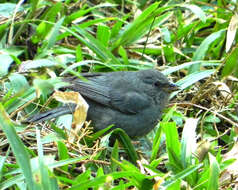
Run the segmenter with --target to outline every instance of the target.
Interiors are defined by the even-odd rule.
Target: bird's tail
[[[28,118],[27,118],[25,122],[28,123],[37,123],[48,120],[55,118],[62,115],[69,114],[73,113],[75,109],[76,105],[74,104],[69,104],[71,105],[67,105],[56,108],[45,112],[34,115]]]

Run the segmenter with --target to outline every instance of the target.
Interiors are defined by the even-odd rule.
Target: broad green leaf
[[[66,143],[61,142],[63,141],[58,141],[57,144],[58,148],[58,152],[59,160],[64,160],[69,158],[68,150],[65,144]],[[64,171],[68,171],[68,166],[66,165],[62,167],[61,167]]]
[[[102,25],[98,25],[97,30],[97,39],[106,47],[108,47],[111,34],[110,29],[108,26]]]
[[[125,150],[128,154],[130,158],[133,163],[137,163],[136,162],[139,158],[137,153],[136,152],[134,147],[131,142],[130,138],[125,132],[125,131],[119,128],[117,128],[112,131],[113,136],[114,135],[116,135],[116,136],[125,149]]]
[[[25,77],[23,76],[25,75],[16,74],[18,73],[14,73],[9,76],[9,77],[11,89],[12,89],[14,93],[20,92],[23,90],[21,89],[25,89],[29,88],[29,85]]]
[[[2,77],[8,74],[8,71],[10,66],[14,61],[13,57],[11,56],[17,57],[23,53],[23,50],[19,49],[21,48],[9,47],[11,48],[4,49],[0,49],[0,58],[1,62],[0,67],[0,77]]]
[[[238,47],[237,47],[229,54],[228,55],[225,61],[225,65],[222,71],[222,77],[224,77],[232,74],[233,72],[237,78],[238,76]]]
[[[214,123],[220,123],[221,122],[220,118],[213,114],[209,114],[211,115],[206,116],[204,120],[205,122]]]
[[[177,164],[179,163],[175,163],[175,161],[172,154],[174,153],[177,158],[180,158],[181,154],[181,145],[179,141],[179,138],[176,126],[176,123],[172,122],[160,122],[160,126],[162,127],[164,132],[165,132],[166,138],[166,147],[168,151],[169,158],[169,162],[172,164]]]

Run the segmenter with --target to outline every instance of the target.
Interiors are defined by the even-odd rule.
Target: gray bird
[[[114,124],[114,128],[121,128],[132,138],[145,135],[154,128],[160,119],[162,114],[162,112],[168,102],[169,96],[172,91],[178,90],[178,87],[174,84],[169,82],[167,78],[160,72],[151,68],[150,70],[130,71],[125,71],[102,73],[90,73],[82,74],[88,81],[82,80],[76,77],[63,78],[62,80],[70,84],[63,88],[79,92],[85,99],[89,105],[87,120],[92,120],[92,125],[96,131],[106,128],[110,125]],[[47,120],[66,114],[70,114],[75,109],[75,105],[71,104],[69,105],[65,105],[33,116],[28,118],[28,122],[39,122]]]

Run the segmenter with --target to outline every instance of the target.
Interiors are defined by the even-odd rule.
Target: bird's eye
[[[155,83],[154,81],[154,86],[158,87],[162,84],[158,81],[156,81]]]

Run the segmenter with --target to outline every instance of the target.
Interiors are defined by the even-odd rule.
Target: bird
[[[95,131],[102,130],[110,125],[114,125],[114,128],[121,128],[132,138],[140,137],[145,135],[151,131],[158,123],[165,108],[169,100],[169,96],[171,92],[178,90],[178,86],[168,80],[166,76],[156,69],[145,69],[147,70],[130,71],[126,71],[86,73],[81,74],[84,79],[76,77],[66,77],[61,79],[68,84],[61,90],[69,90],[79,92],[89,105],[87,116],[87,120],[90,120]],[[51,119],[63,115],[72,113],[76,106],[75,104],[65,105],[64,105],[48,111],[31,116],[27,120],[26,122],[37,123]]]

